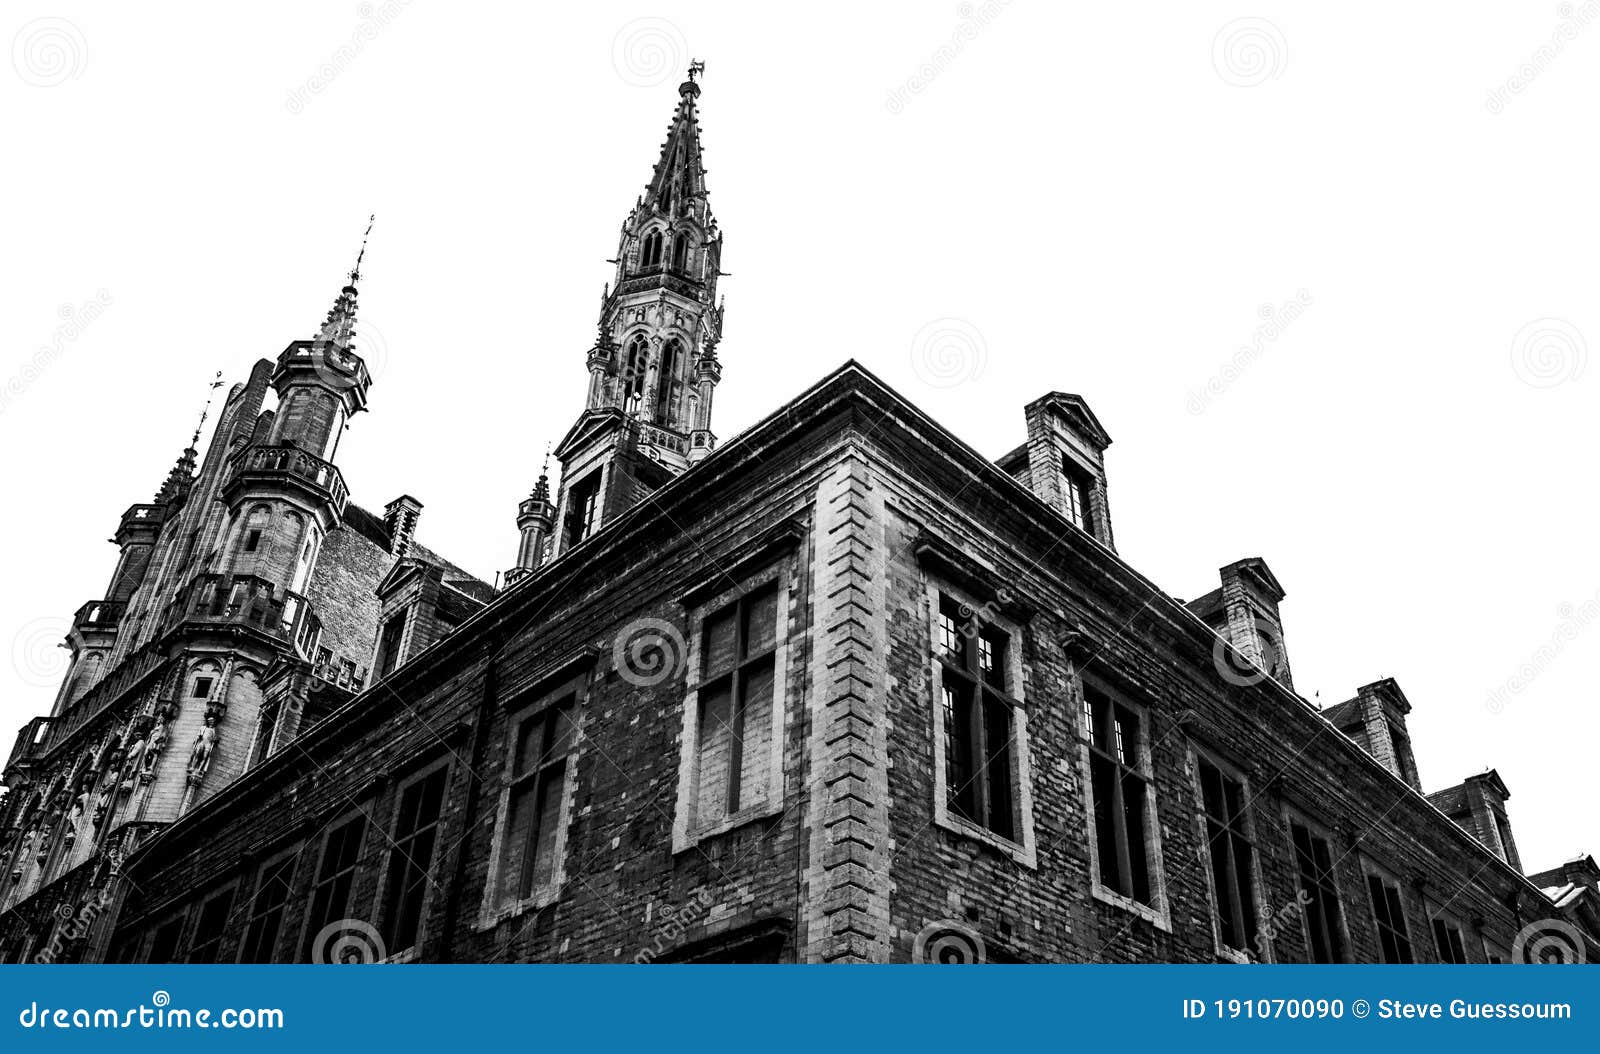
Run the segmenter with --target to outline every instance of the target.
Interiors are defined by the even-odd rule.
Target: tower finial
[[[703,76],[705,71],[706,65],[703,60],[692,59],[688,71],[689,80],[693,82],[697,76]]]
[[[360,267],[364,257],[371,231],[375,222],[375,213],[369,215],[369,224],[364,233],[360,249],[354,266],[349,274],[350,279],[352,284],[358,281],[360,276]]]
[[[218,370],[209,386],[210,391],[191,440],[190,448],[197,448],[204,423],[207,418],[211,404],[214,398],[215,390],[223,385],[222,371]]]

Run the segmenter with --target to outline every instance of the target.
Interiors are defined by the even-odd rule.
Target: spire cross
[[[691,83],[695,81],[697,75],[703,76],[705,71],[706,65],[704,61],[700,60],[691,60],[688,71],[688,77]]]

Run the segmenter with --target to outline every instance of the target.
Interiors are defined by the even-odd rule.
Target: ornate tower
[[[702,63],[692,63],[658,160],[644,192],[622,225],[614,279],[602,295],[597,341],[586,357],[590,375],[585,411],[554,451],[563,468],[550,553],[559,555],[674,476],[709,454],[716,440],[711,428],[712,395],[722,370],[715,357],[724,314],[715,297],[723,239],[709,208],[696,109]]]

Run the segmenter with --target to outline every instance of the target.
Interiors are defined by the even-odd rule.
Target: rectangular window
[[[181,913],[160,925],[156,930],[146,962],[156,964],[169,964],[177,961],[177,953],[186,917]]]
[[[380,635],[378,656],[376,664],[378,678],[387,677],[399,664],[407,611],[402,610],[389,618],[384,624]]]
[[[1311,961],[1315,963],[1342,963],[1348,961],[1343,936],[1340,904],[1334,880],[1331,851],[1327,840],[1315,834],[1304,824],[1291,821],[1290,830],[1307,930]]]
[[[1377,928],[1383,962],[1391,964],[1408,964],[1414,961],[1399,888],[1375,874],[1369,874],[1368,883],[1374,917]]]
[[[297,855],[290,854],[264,866],[260,871],[240,954],[240,962],[265,964],[274,962],[274,954],[291,888]]]
[[[249,553],[257,551],[262,531],[259,529],[252,528],[246,532],[243,551]]]
[[[551,886],[558,872],[558,859],[561,842],[560,818],[569,770],[568,758],[576,742],[575,697],[569,697],[521,721],[516,727],[511,765],[508,808],[500,867],[499,883],[501,904],[519,902]]]
[[[1435,918],[1431,921],[1436,952],[1439,962],[1449,964],[1463,964],[1467,963],[1461,931],[1456,925],[1442,918]]]
[[[767,804],[769,797],[778,624],[778,589],[772,582],[749,593],[705,618],[701,640],[698,703],[693,823],[699,829],[711,827],[743,812]]]
[[[1154,906],[1150,880],[1151,850],[1146,834],[1151,782],[1142,750],[1142,715],[1088,682],[1083,682],[1085,731],[1089,751],[1091,811],[1093,817],[1100,883],[1105,889],[1148,906]]]
[[[1090,496],[1092,492],[1092,483],[1090,477],[1085,473],[1063,453],[1062,476],[1062,483],[1064,494],[1064,503],[1069,520],[1076,526],[1085,531],[1092,533],[1093,529]]]
[[[348,917],[350,896],[360,857],[360,852],[366,824],[366,817],[359,814],[334,826],[326,836],[309,907],[302,959],[310,962],[318,934],[330,924]]]
[[[191,937],[188,962],[195,963],[211,964],[216,962],[220,943],[226,931],[228,920],[232,909],[235,891],[231,888],[204,901],[198,916],[194,933]]]
[[[1007,684],[1009,635],[993,626],[983,624],[955,599],[941,594],[939,612],[940,697],[945,753],[944,789],[948,811],[1009,840],[1016,841],[1016,818],[1014,804],[1014,700]]]
[[[1202,805],[1220,939],[1225,946],[1247,954],[1256,950],[1257,912],[1254,870],[1255,848],[1247,828],[1245,787],[1242,783],[1202,757],[1198,762]]]
[[[596,470],[573,485],[567,497],[566,532],[566,545],[571,546],[588,538],[595,531],[600,482],[600,471]]]
[[[209,677],[197,677],[194,682],[193,689],[191,695],[192,698],[208,698],[211,692],[214,682],[213,678]]]
[[[427,888],[430,881],[448,770],[442,766],[406,785],[401,790],[387,868],[382,916],[385,927],[385,949],[391,955],[410,949],[416,942]]]
[[[253,767],[266,759],[270,754],[279,714],[279,704],[263,704],[260,711],[259,721],[255,739],[252,745],[251,755],[247,767]]]

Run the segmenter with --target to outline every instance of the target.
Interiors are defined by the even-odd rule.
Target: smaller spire
[[[166,503],[185,498],[192,486],[198,459],[198,447],[204,423],[207,419],[216,390],[223,385],[222,371],[218,369],[209,385],[209,392],[189,445],[181,452],[155,496],[155,503]]]
[[[369,216],[369,224],[364,233],[361,246],[354,266],[349,273],[347,284],[342,288],[320,330],[317,341],[329,345],[339,352],[351,351],[355,334],[354,329],[358,303],[358,286],[361,266],[375,219],[375,213]]]

